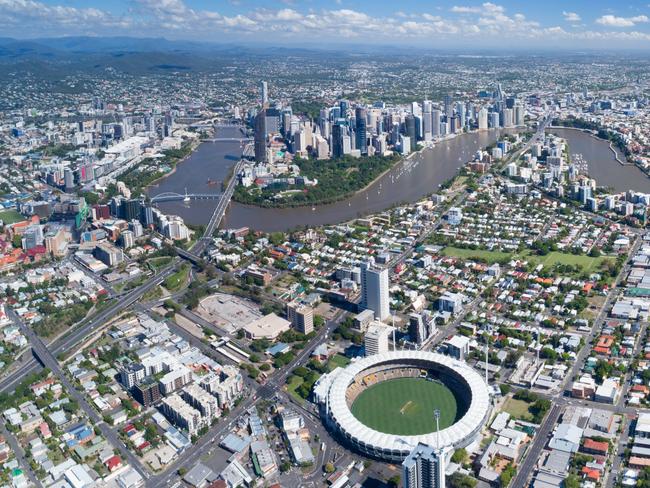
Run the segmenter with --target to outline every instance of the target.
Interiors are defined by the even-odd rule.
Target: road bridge
[[[151,197],[151,203],[156,203],[174,201],[208,200],[217,200],[221,198],[221,193],[189,193],[181,194],[173,192],[164,192]]]

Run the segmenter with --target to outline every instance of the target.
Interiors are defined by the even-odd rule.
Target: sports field
[[[440,425],[441,430],[455,423],[458,410],[456,399],[450,389],[442,384],[421,378],[399,378],[381,382],[368,388],[358,395],[353,404],[351,410],[354,416],[368,427],[381,432],[398,435],[417,435],[435,432],[436,426],[434,415],[435,408],[440,410]]]

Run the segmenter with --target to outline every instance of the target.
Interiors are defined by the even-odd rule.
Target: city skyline
[[[451,48],[512,49],[532,48],[567,49],[611,48],[650,49],[650,5],[637,1],[620,4],[608,1],[590,2],[546,2],[544,7],[509,1],[489,2],[425,2],[417,0],[404,2],[398,6],[392,3],[343,0],[328,2],[317,0],[302,2],[287,0],[272,6],[262,1],[235,0],[217,3],[200,0],[122,0],[108,4],[94,1],[58,0],[3,0],[0,4],[0,23],[5,37],[28,39],[39,37],[92,36],[96,37],[117,36],[151,37],[219,43],[263,43],[264,46],[285,45],[298,47],[322,45],[322,36],[327,36],[329,46],[380,45],[413,46],[437,49]]]

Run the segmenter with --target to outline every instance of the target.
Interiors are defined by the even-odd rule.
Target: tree
[[[579,488],[580,486],[580,480],[577,475],[573,474],[569,474],[565,480],[564,481],[564,488]]]
[[[473,488],[477,485],[477,480],[471,477],[466,475],[459,472],[455,472],[450,478],[450,486],[453,488]]]
[[[395,475],[393,476],[387,480],[388,485],[395,488],[399,486],[400,484],[401,479],[399,475]]]
[[[455,451],[451,458],[451,461],[458,464],[463,464],[467,458],[467,453],[465,449],[464,448],[460,448]]]
[[[510,463],[502,470],[500,477],[500,483],[501,487],[507,487],[512,479],[516,473],[516,469],[512,463]]]
[[[333,463],[329,462],[327,463],[326,463],[324,467],[324,471],[329,474],[333,473],[335,470]]]
[[[158,437],[158,432],[156,426],[152,424],[148,424],[145,430],[145,432],[144,436],[147,441],[151,443],[153,443]]]

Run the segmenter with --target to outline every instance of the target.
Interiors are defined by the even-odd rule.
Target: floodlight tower
[[[434,415],[436,422],[436,448],[438,452],[440,450],[439,433],[439,424],[440,412],[439,408],[434,410]]]
[[[487,385],[489,385],[488,378],[488,361],[489,347],[487,338],[486,337],[485,352],[485,381]]]

